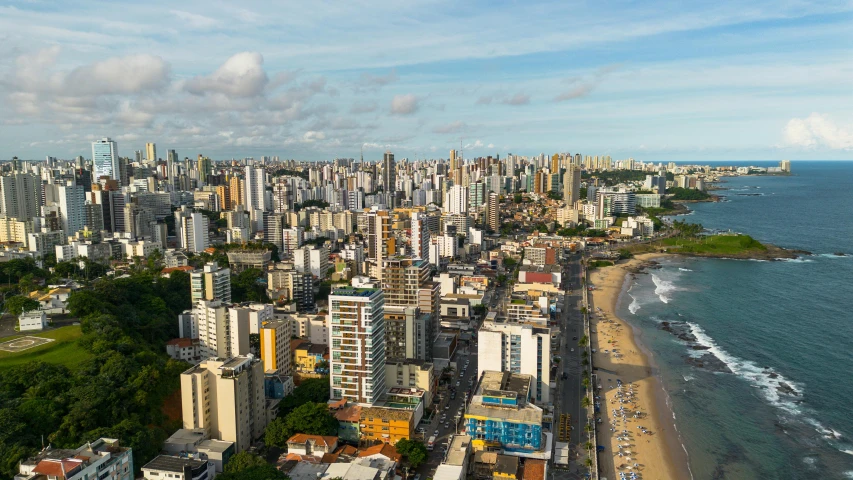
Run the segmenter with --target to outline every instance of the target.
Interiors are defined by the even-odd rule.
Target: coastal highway
[[[573,445],[583,444],[587,438],[584,428],[586,421],[585,410],[581,408],[581,395],[584,390],[581,381],[581,374],[583,370],[581,353],[582,349],[578,347],[578,341],[583,335],[583,323],[580,308],[582,288],[581,281],[581,256],[572,254],[564,264],[564,286],[566,291],[565,302],[560,319],[561,325],[561,344],[558,351],[561,358],[557,371],[559,378],[557,385],[558,392],[558,398],[555,404],[556,410],[555,421],[559,420],[559,415],[564,413],[572,416],[572,429],[570,439]],[[562,372],[566,372],[568,376],[567,380],[562,380]]]

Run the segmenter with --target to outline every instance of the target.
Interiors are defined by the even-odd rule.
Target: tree
[[[581,405],[582,407],[586,408],[590,406],[591,404],[591,402],[587,396],[585,396],[582,398]]]
[[[16,295],[6,299],[5,304],[6,310],[13,315],[19,316],[24,312],[36,309],[39,307],[39,303],[31,298],[20,295]]]
[[[338,420],[329,412],[327,403],[308,402],[299,406],[283,417],[281,429],[277,434],[289,438],[295,434],[300,433],[312,435],[337,435],[338,431]]]
[[[275,446],[285,448],[287,444],[287,440],[291,437],[287,435],[288,432],[283,418],[276,418],[266,427],[264,440],[267,446]]]
[[[593,450],[591,449],[595,446],[590,442],[589,441],[584,443],[584,447],[588,450]]]
[[[427,459],[428,455],[427,450],[423,443],[415,440],[401,439],[395,445],[397,452],[404,456],[412,469],[416,469]]]
[[[330,391],[330,387],[328,377],[322,378],[315,378],[303,380],[299,386],[295,388],[292,394],[282,399],[279,405],[279,417],[284,417],[298,407],[308,402],[322,403],[329,399]]]
[[[578,344],[580,347],[584,347],[588,345],[589,343],[589,339],[587,335],[583,335],[578,342]]]
[[[513,196],[513,202],[517,204],[522,203],[523,199],[522,195],[519,193],[515,193]]]
[[[233,455],[225,465],[223,470],[226,473],[236,474],[253,467],[257,467],[268,466],[264,459],[257,455],[244,451]]]

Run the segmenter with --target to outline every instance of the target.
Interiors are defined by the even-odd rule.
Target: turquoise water
[[[794,177],[740,177],[725,183],[727,202],[691,205],[695,212],[682,218],[716,229],[731,229],[783,247],[805,249],[814,254],[792,261],[771,262],[698,259],[666,259],[660,269],[630,279],[630,288],[619,304],[617,313],[637,327],[640,341],[652,352],[690,459],[691,469],[695,479],[853,479],[853,300],[853,256],[836,256],[837,251],[853,255],[853,162],[793,162]],[[668,321],[672,332],[663,330]]]

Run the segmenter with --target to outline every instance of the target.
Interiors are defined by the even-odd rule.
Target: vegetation
[[[121,439],[124,445],[133,448],[134,463],[138,469],[156,455],[162,442],[178,425],[169,421],[162,411],[164,399],[179,387],[179,376],[188,364],[169,359],[163,350],[164,341],[177,335],[176,316],[190,307],[189,275],[178,271],[168,278],[155,277],[144,271],[132,273],[130,277],[97,280],[91,289],[74,291],[67,302],[71,316],[81,319],[79,330],[69,327],[46,333],[42,336],[69,336],[45,346],[3,358],[4,367],[23,358],[55,361],[29,361],[0,369],[0,478],[12,478],[19,461],[36,453],[44,440],[59,448],[76,448],[85,442],[104,436]],[[66,349],[64,353],[74,355],[72,361],[56,355],[51,349]]]
[[[19,316],[24,312],[39,308],[40,304],[36,301],[28,297],[21,295],[10,296],[5,302],[4,306],[7,312],[15,316]]]
[[[330,240],[329,238],[324,236],[320,236],[313,239],[308,239],[303,242],[303,246],[306,245],[313,245],[322,246],[326,241]]]
[[[591,401],[590,401],[588,396],[584,396],[581,401],[581,406],[585,408],[589,407],[591,405]]]
[[[673,187],[668,189],[666,194],[671,195],[671,200],[707,200],[712,196],[700,190],[677,187]]]
[[[578,345],[581,347],[586,347],[589,343],[589,338],[587,335],[583,335],[578,341]]]
[[[415,440],[401,439],[395,445],[397,452],[404,456],[411,469],[416,469],[428,458],[428,453],[426,448],[423,443]]]
[[[604,260],[595,260],[593,261],[589,261],[588,264],[588,268],[591,269],[599,268],[603,267],[612,266],[615,264],[613,262]]]
[[[481,317],[485,316],[488,311],[488,307],[486,305],[482,304],[478,304],[474,306],[473,305],[472,310],[474,314]]]
[[[49,364],[62,365],[72,370],[83,362],[92,357],[91,353],[80,346],[77,341],[82,335],[81,326],[67,326],[41,333],[26,335],[29,336],[53,339],[55,341],[42,345],[33,347],[21,352],[10,352],[0,351],[0,369],[6,369],[34,362],[43,362]],[[7,341],[19,337],[5,337],[1,341]]]
[[[309,179],[309,175],[307,171],[299,170],[295,170],[282,168],[272,172],[272,177],[283,176],[296,176],[307,180]]]
[[[626,249],[621,249],[618,251],[619,255],[619,259],[629,259],[633,257],[633,255],[630,250]]]
[[[279,404],[279,417],[284,417],[291,412],[297,407],[308,402],[322,403],[327,401],[330,395],[330,388],[328,378],[312,378],[303,380],[299,386],[295,388],[292,394],[284,398]]]
[[[250,268],[242,272],[238,275],[231,275],[232,302],[237,303],[249,301],[256,302],[264,302],[268,303],[270,301],[266,293],[266,288],[261,282],[264,276],[261,270]]]
[[[547,194],[548,198],[554,200],[561,200],[563,197],[562,193],[558,192],[550,191]]]
[[[286,415],[273,420],[266,429],[265,438],[267,445],[273,445],[281,447],[285,447],[288,439],[298,433],[313,435],[337,435],[338,429],[338,420],[329,412],[327,403],[308,402],[301,405]]]
[[[511,268],[517,265],[518,263],[519,262],[512,257],[510,256],[505,256],[503,259],[503,263],[506,268]]]
[[[748,235],[710,235],[708,236],[698,236],[685,238],[681,237],[673,237],[662,239],[660,245],[667,247],[667,251],[700,255],[721,256],[734,256],[766,251],[767,247]]]
[[[232,457],[224,467],[224,472],[216,476],[217,479],[224,480],[286,480],[290,478],[272,465],[265,462],[263,458],[248,452],[240,452]]]

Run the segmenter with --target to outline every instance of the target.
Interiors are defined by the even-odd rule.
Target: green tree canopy
[[[285,441],[295,434],[300,433],[312,435],[337,435],[338,431],[338,420],[329,412],[327,403],[307,402],[281,418],[281,425],[277,425],[276,439],[280,440],[283,437]]]
[[[299,386],[295,388],[292,394],[284,398],[279,404],[279,416],[284,417],[302,404],[309,402],[321,403],[327,401],[330,395],[330,389],[328,377],[322,378],[315,378],[303,380]]]
[[[244,451],[233,455],[223,468],[224,473],[229,473],[234,474],[239,473],[253,467],[262,467],[268,465],[264,459],[257,455]]]
[[[16,295],[6,299],[5,304],[6,310],[13,315],[19,316],[24,312],[36,309],[39,307],[39,303],[31,298],[21,295]]]
[[[415,469],[423,463],[428,458],[428,453],[426,448],[423,443],[415,440],[401,439],[395,445],[397,452],[404,456],[412,469]]]

